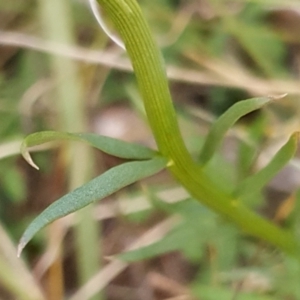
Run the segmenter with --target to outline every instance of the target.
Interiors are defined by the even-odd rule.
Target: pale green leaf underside
[[[38,231],[50,223],[60,218],[78,210],[97,200],[100,200],[112,194],[120,189],[141,179],[152,175],[160,171],[165,168],[167,164],[167,159],[160,157],[156,157],[150,160],[142,161],[128,162],[113,168],[73,191],[57,200],[47,208],[37,217],[33,220],[24,233],[19,243],[18,250],[18,255],[20,255],[21,251]]]
[[[269,97],[262,97],[260,98],[254,98],[241,101],[238,102],[231,107],[222,115],[215,121],[210,130],[208,134],[200,154],[200,162],[203,166],[209,161],[217,149],[220,145],[226,133],[239,119],[247,114],[260,108],[267,103],[273,99]]]
[[[241,182],[234,194],[235,197],[241,198],[250,196],[250,195],[260,191],[289,161],[293,158],[296,152],[298,147],[299,133],[295,132],[276,154],[269,163],[255,174],[247,178]]]
[[[109,137],[99,135],[90,133],[71,133],[51,131],[43,131],[28,135],[24,140],[21,146],[21,152],[23,156],[29,164],[38,169],[38,168],[32,160],[30,155],[28,151],[28,148],[39,145],[49,142],[65,140],[81,141],[89,143],[92,146],[108,154],[118,157],[126,159],[132,159],[139,160],[150,159],[156,155],[157,155],[157,152],[146,147],[141,145],[130,143]]]

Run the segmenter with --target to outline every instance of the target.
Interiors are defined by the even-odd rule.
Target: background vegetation
[[[27,165],[19,155],[19,147],[23,137],[30,133],[43,130],[57,130],[75,132],[93,132],[155,147],[145,116],[134,78],[125,54],[107,39],[97,25],[85,1],[34,1],[15,0],[0,2],[0,191],[0,295],[1,299],[210,299],[300,299],[299,281],[300,267],[293,259],[259,241],[247,237],[236,228],[194,201],[165,172],[134,185],[102,202],[52,224],[31,242],[25,250],[22,259],[17,259],[15,245],[29,221],[54,200],[107,169],[120,163],[117,159],[92,150],[78,143],[45,146],[33,155],[40,168],[39,173]],[[171,89],[185,139],[191,153],[197,157],[205,135],[212,121],[235,102],[255,96],[289,94],[285,98],[245,117],[229,134],[212,168],[213,179],[222,186],[230,187],[266,164],[278,149],[299,126],[300,18],[298,1],[238,0],[234,1],[202,0],[177,1],[173,0],[144,0],[140,3],[161,48],[168,68]],[[249,198],[249,205],[281,225],[299,230],[297,193],[299,182],[299,162],[296,156],[285,169],[273,179],[263,193]],[[123,261],[116,260],[116,255],[136,248],[143,249],[122,254]]]

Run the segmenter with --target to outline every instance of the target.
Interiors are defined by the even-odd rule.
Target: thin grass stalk
[[[5,229],[0,222],[0,280],[2,288],[10,292],[16,299],[23,300],[46,300],[42,292],[40,287],[33,277],[32,275],[25,265],[23,261],[18,258],[17,259],[15,246],[10,239]]]
[[[78,66],[71,59],[60,57],[51,57],[51,68],[55,78],[58,83],[56,91],[56,105],[59,117],[59,123],[58,130],[72,132],[85,132],[87,125],[84,104],[83,88],[79,76]],[[84,210],[78,212],[77,217],[81,220],[75,228],[78,277],[79,275],[80,284],[84,284],[99,268],[100,264],[99,235],[98,225],[91,216],[94,206],[90,206]],[[65,0],[55,0],[51,1],[41,0],[40,7],[41,21],[43,25],[43,29],[46,36],[49,40],[66,44],[74,44],[74,33],[71,14],[70,2]],[[86,182],[90,176],[91,156],[89,148],[81,144],[74,146],[70,146],[66,145],[64,149],[69,169],[69,189],[72,190]],[[101,293],[91,299],[96,300],[102,299]]]

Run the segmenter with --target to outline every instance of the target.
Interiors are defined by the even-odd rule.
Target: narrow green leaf
[[[99,135],[90,133],[71,133],[51,131],[42,131],[44,132],[39,132],[28,135],[24,140],[21,146],[21,152],[26,161],[35,168],[38,169],[38,167],[33,161],[28,151],[28,148],[46,143],[55,141],[64,140],[83,141],[88,143],[92,146],[108,154],[122,158],[129,159],[143,160],[144,159],[150,159],[157,155],[157,152],[146,147],[141,145],[130,143],[109,137]]]
[[[255,174],[247,178],[243,181],[241,183],[238,187],[236,191],[234,192],[234,196],[240,198],[244,197],[248,197],[252,194],[259,192],[282,168],[286,165],[295,154],[297,150],[299,137],[300,133],[296,131],[290,138],[285,145],[281,148],[267,165]]]
[[[35,218],[29,226],[28,226],[20,240],[18,248],[18,254],[19,256],[26,245],[38,231],[50,223],[60,218],[78,210],[97,200],[100,200],[112,194],[120,189],[141,179],[152,175],[160,171],[165,168],[167,164],[167,159],[160,157],[156,157],[146,161],[138,161],[125,163],[111,169],[82,186],[69,193],[56,201],[43,211],[39,216]]]
[[[241,101],[238,102],[231,107],[222,115],[218,118],[212,126],[207,136],[199,157],[201,165],[205,165],[209,161],[217,149],[220,145],[227,131],[242,117],[251,112],[260,108],[275,98],[267,97],[262,97],[260,98],[254,98]]]

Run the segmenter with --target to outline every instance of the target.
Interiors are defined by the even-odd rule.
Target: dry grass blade
[[[0,262],[1,266],[0,276],[2,282],[7,282],[8,285],[12,290],[16,298],[22,300],[45,300],[42,292],[39,286],[33,277],[30,272],[26,267],[22,260],[18,259],[15,247],[12,243],[1,224],[0,225]],[[5,270],[9,270],[10,273],[2,274]],[[9,278],[5,279],[4,276],[9,276]]]
[[[185,53],[185,56],[202,67],[206,69],[212,74],[216,76],[222,82],[227,86],[234,86],[248,91],[253,94],[264,94],[262,95],[271,94],[283,93],[300,94],[300,90],[299,85],[296,80],[278,80],[272,79],[268,80],[253,76],[245,69],[241,66],[231,61],[230,64],[225,61],[216,58],[208,57],[204,55],[199,55],[190,51],[189,53]]]
[[[12,156],[21,154],[20,153],[20,148],[22,141],[23,140],[15,140],[17,141],[12,141],[0,144],[0,159],[1,159]]]
[[[174,67],[176,66],[168,66],[168,77],[173,80],[193,84],[202,84],[231,87],[238,87],[255,94],[281,94],[283,93],[300,94],[300,89],[298,83],[294,81],[274,80],[266,80],[250,75],[244,70],[236,68],[221,61],[214,60],[210,58],[201,58],[190,53],[186,54],[186,56],[201,66],[205,66],[208,71],[203,72],[196,70]],[[120,58],[120,52],[88,50],[81,47],[61,44],[47,41],[43,39],[25,34],[14,32],[0,31],[0,45],[15,46],[67,57],[77,60],[96,64],[100,64],[107,67],[131,72],[132,69],[128,59]]]
[[[101,290],[108,284],[118,275],[130,264],[116,259],[114,259],[101,270],[82,287],[72,296],[67,300],[87,300]],[[133,250],[145,246],[150,243],[156,240],[162,239],[171,228],[177,223],[178,219],[176,217],[172,217],[166,220],[165,220],[154,227],[150,229],[137,240],[126,249],[126,251]]]

